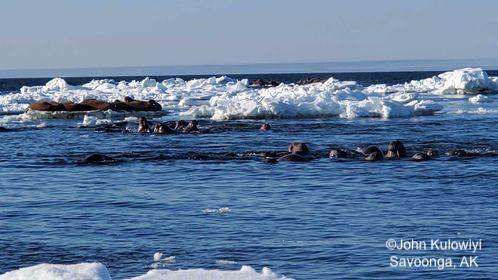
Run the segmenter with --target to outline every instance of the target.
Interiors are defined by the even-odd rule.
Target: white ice
[[[0,275],[0,280],[112,280],[106,267],[99,263],[79,263],[81,264],[67,265],[44,264],[23,268]],[[143,275],[128,279],[131,280],[182,280],[186,279],[193,280],[292,280],[288,278],[279,275],[265,266],[260,273],[249,266],[242,266],[240,270],[217,270],[195,269],[168,270],[166,269],[153,269]]]
[[[226,271],[228,270],[213,270],[197,269],[175,270],[177,271],[163,269],[157,270],[150,270],[147,274],[137,277],[128,280],[183,280],[187,279],[192,280],[289,280],[292,278],[286,278],[275,273],[270,269],[266,267],[262,269],[261,273],[259,273],[249,266],[242,266],[241,270]]]
[[[23,268],[0,275],[0,280],[111,280],[111,278],[106,267],[99,263],[79,263],[81,264],[67,265],[44,264]]]
[[[68,85],[62,78],[55,78],[43,86],[22,87],[20,91],[0,96],[0,112],[21,112],[27,108],[30,103],[41,100],[66,101],[80,102],[85,99],[94,98],[112,102],[117,99],[123,100],[126,95],[139,100],[156,100],[163,106],[163,110],[182,116],[198,118],[202,117],[218,120],[252,118],[284,118],[332,116],[350,119],[364,117],[393,118],[432,114],[442,109],[441,105],[432,100],[431,95],[475,93],[484,94],[498,90],[498,77],[491,77],[480,68],[466,68],[448,72],[429,78],[388,86],[381,83],[365,87],[354,81],[342,81],[332,78],[324,82],[306,85],[284,84],[268,88],[259,88],[251,87],[246,79],[235,80],[225,76],[185,81],[181,79],[167,79],[161,82],[148,78],[141,81],[119,82],[107,79],[97,80],[78,86]],[[92,118],[83,123],[93,123]]]

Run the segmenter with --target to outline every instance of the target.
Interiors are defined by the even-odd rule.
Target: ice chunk
[[[229,271],[219,270],[191,269],[182,270],[182,269],[176,271],[163,269],[155,270],[150,270],[147,274],[137,277],[128,280],[182,280],[186,279],[193,280],[291,280],[291,278],[286,278],[275,273],[270,269],[266,267],[262,269],[261,273],[259,273],[249,266],[243,266],[240,270]]]
[[[19,269],[0,275],[0,280],[112,280],[106,267],[99,263],[79,263],[81,264],[67,265],[43,264]]]
[[[475,96],[469,98],[469,102],[476,104],[479,103],[487,101],[487,96],[481,95],[483,94],[479,94]]]

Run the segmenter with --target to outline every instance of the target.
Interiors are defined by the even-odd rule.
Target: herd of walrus
[[[386,151],[382,151],[378,146],[368,146],[364,148],[359,148],[355,150],[343,149],[333,149],[328,152],[329,159],[353,159],[369,161],[396,160],[407,158],[413,161],[427,161],[440,156],[437,150],[430,148],[424,151],[409,154],[403,143],[399,140],[394,140],[389,143]],[[321,153],[313,153],[306,143],[300,142],[293,142],[288,145],[286,152],[263,152],[256,155],[266,163],[275,163],[287,161],[300,162],[305,162],[324,157]],[[192,133],[202,133],[198,126],[196,119],[189,122],[182,120],[169,123],[156,122],[152,126],[145,117],[138,118],[138,127],[136,131],[141,134],[148,134],[146,133],[159,134]],[[111,163],[119,161],[103,154],[92,154],[77,162],[80,163]],[[461,149],[453,149],[445,153],[449,156],[456,156],[460,157],[473,156],[481,155]],[[188,156],[188,159],[219,159],[219,158],[200,155]],[[269,123],[263,123],[259,128],[260,131],[266,131],[272,129]],[[125,129],[124,133],[131,133]],[[236,154],[229,153],[232,157]]]
[[[51,101],[53,102],[42,101],[36,102],[29,105],[28,109],[45,112],[74,112],[97,111],[104,111],[111,110],[115,111],[140,112],[154,112],[162,110],[162,106],[154,100],[144,101],[135,100],[130,97],[125,97],[124,101],[116,100],[113,103],[95,99],[87,99],[79,103],[69,102],[62,102],[62,103]]]
[[[117,111],[130,111],[141,112],[162,111],[161,105],[154,100],[144,101],[135,100],[130,97],[125,97],[123,101],[117,100],[113,102],[109,102],[93,99],[88,99],[79,103],[67,102],[62,103],[41,101],[33,103],[29,107],[30,110],[53,112],[60,111],[72,112],[91,111],[95,110],[102,111],[110,110]],[[333,149],[328,152],[328,157],[332,159],[359,159],[369,161],[378,161],[386,159],[396,159],[409,158],[414,161],[425,161],[433,159],[439,156],[438,150],[430,149],[409,155],[403,143],[399,139],[389,143],[385,152],[376,146],[369,146],[365,148],[359,148],[355,150],[343,149]],[[143,134],[149,133],[158,134],[197,133],[207,132],[199,129],[197,120],[188,121],[182,120],[167,123],[155,122],[152,126],[145,117],[138,118],[138,127],[137,132]],[[306,143],[298,142],[293,142],[288,147],[287,152],[264,152],[259,155],[264,163],[275,163],[285,161],[295,161],[299,162],[308,161],[323,157],[323,154],[313,153]],[[117,162],[115,158],[100,154],[92,154],[78,161],[78,163],[108,163]],[[95,129],[99,131],[110,132],[122,131],[124,133],[130,133],[129,129],[121,127],[117,123]],[[453,156],[464,157],[481,155],[478,153],[474,153],[461,149],[453,149],[445,153],[449,156]],[[258,86],[275,86],[277,82],[258,80],[254,83]],[[271,126],[267,123],[263,123],[258,130],[264,131],[271,130]],[[315,78],[301,81],[302,84],[316,82]],[[0,132],[5,132],[10,130],[0,126]],[[197,156],[192,159],[203,158],[207,158]]]

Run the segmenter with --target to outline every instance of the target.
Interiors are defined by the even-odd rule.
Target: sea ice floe
[[[68,265],[46,264],[41,264],[16,270],[0,275],[0,280],[112,280],[107,269],[103,264],[97,263],[79,263],[81,264]]]
[[[332,78],[324,82],[305,85],[287,84],[283,83],[275,87],[261,88],[250,86],[247,79],[237,80],[225,76],[202,79],[193,79],[188,81],[178,78],[165,80],[161,82],[148,78],[141,81],[119,82],[107,79],[97,80],[78,86],[69,85],[62,78],[55,78],[43,86],[21,87],[20,92],[0,95],[0,112],[23,112],[31,102],[43,100],[80,102],[85,99],[93,98],[111,102],[117,99],[123,100],[126,95],[141,101],[153,99],[163,106],[163,110],[182,116],[199,118],[200,117],[218,120],[252,118],[287,118],[332,116],[344,118],[376,117],[385,118],[406,117],[431,114],[443,108],[432,100],[431,95],[474,93],[485,93],[498,91],[498,77],[491,77],[480,68],[465,68],[444,73],[430,78],[392,85],[376,84],[365,87],[355,81],[342,81]]]
[[[81,264],[67,265],[43,264],[19,269],[0,275],[0,280],[112,280],[106,267],[99,263],[79,263]],[[240,270],[217,270],[195,269],[182,269],[178,270],[158,269],[153,269],[143,275],[128,279],[131,280],[182,280],[186,279],[193,280],[292,280],[288,278],[279,275],[265,266],[260,273],[249,266],[242,266]]]
[[[175,270],[177,271],[163,269],[151,270],[146,274],[141,276],[129,279],[130,280],[182,280],[186,279],[193,280],[290,280],[292,279],[277,274],[265,266],[262,270],[260,274],[250,266],[242,266],[241,270],[213,270],[197,269]]]

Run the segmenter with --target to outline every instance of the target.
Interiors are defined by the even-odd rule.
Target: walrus
[[[268,123],[264,123],[260,126],[260,130],[262,131],[266,131],[271,129],[271,127]]]
[[[299,142],[294,142],[288,145],[288,154],[284,155],[277,160],[281,161],[307,161],[311,160],[310,151],[308,147],[305,143]]]
[[[391,141],[388,146],[388,150],[386,154],[386,158],[391,159],[399,159],[406,156],[406,150],[402,142],[398,140],[394,140],[396,141]]]
[[[258,79],[259,80],[255,80],[252,85],[255,86],[262,87],[266,87],[277,86],[280,84],[276,81],[272,81],[274,80],[269,81]]]
[[[350,153],[342,149],[332,149],[329,154],[329,158],[344,158],[350,156]]]
[[[108,156],[107,156],[100,154],[92,154],[85,157],[85,158],[77,162],[80,163],[111,163],[116,162],[118,161],[114,159]]]
[[[175,131],[170,128],[167,124],[165,124],[158,122],[155,126],[153,132],[153,133],[158,134],[171,134],[175,132]]]
[[[183,120],[179,120],[175,122],[175,125],[174,130],[179,131],[183,131],[183,129],[187,126],[187,122]]]
[[[427,150],[426,153],[427,155],[431,157],[435,157],[439,156],[439,152],[438,151],[431,148]]]
[[[162,106],[160,104],[153,100],[145,101],[141,101],[134,100],[130,101],[125,103],[125,104],[131,107],[131,111],[160,111],[162,110]]]
[[[87,99],[80,102],[80,104],[88,106],[93,110],[106,111],[112,109],[113,106],[109,103],[101,100],[93,99]]]
[[[150,132],[150,128],[147,119],[144,117],[140,117],[138,121],[139,126],[138,127],[138,132],[141,133],[146,133]]]
[[[378,147],[374,146],[370,146],[368,147],[361,152],[365,155],[365,160],[372,161],[376,161],[385,159],[384,158],[383,153]]]
[[[417,153],[416,153],[412,156],[412,160],[417,161],[426,161],[431,159],[431,155],[430,157],[427,153],[419,152]]]
[[[88,111],[96,110],[95,108],[89,105],[80,103],[68,102],[63,102],[62,104],[64,107],[66,109],[64,110],[69,112]]]
[[[193,120],[188,123],[188,124],[183,130],[184,133],[198,132],[199,130],[198,126],[197,128],[198,122],[195,120]]]
[[[449,150],[448,153],[449,156],[456,156],[461,157],[468,156],[472,156],[475,154],[466,151],[462,149],[451,149],[453,150]]]
[[[297,83],[297,84],[302,85],[310,84],[315,83],[321,83],[325,81],[324,79],[318,78],[307,78],[305,79],[299,80]]]
[[[42,111],[54,112],[57,111],[64,111],[66,110],[63,104],[62,103],[54,102],[55,101],[50,102],[42,101],[38,101],[40,102],[36,102],[29,105],[29,108],[33,110]]]

